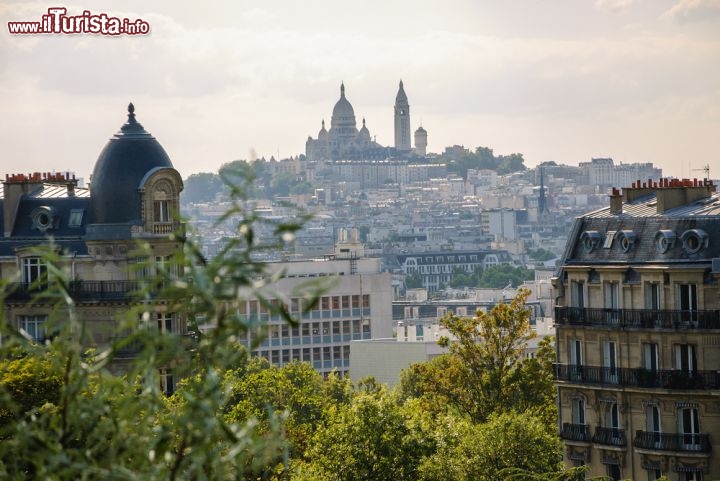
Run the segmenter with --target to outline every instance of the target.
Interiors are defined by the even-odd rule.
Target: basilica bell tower
[[[399,84],[399,89],[396,97],[394,109],[394,116],[395,148],[400,151],[407,151],[411,150],[410,117],[408,99],[403,87],[402,79]]]

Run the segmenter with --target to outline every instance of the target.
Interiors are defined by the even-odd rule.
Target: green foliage
[[[57,405],[60,398],[61,372],[49,361],[36,356],[28,355],[18,355],[17,357],[0,360],[0,402],[0,426],[6,425],[14,418],[22,418],[29,414],[33,413],[45,405]]]
[[[534,271],[528,269],[523,267],[517,267],[507,264],[492,266],[482,271],[477,284],[478,287],[487,288],[502,288],[508,286],[519,286],[523,281],[534,279]]]
[[[414,272],[405,276],[405,284],[407,288],[423,288],[423,282],[422,275],[418,272]]]
[[[420,470],[422,481],[504,481],[508,478],[505,470],[509,468],[535,474],[544,473],[554,473],[561,469],[562,444],[555,434],[538,418],[529,413],[506,412],[491,415],[486,422],[479,424],[461,423],[455,427],[457,431],[451,442],[441,444],[437,452],[423,460]]]
[[[530,291],[520,290],[517,295],[509,304],[499,303],[488,313],[478,311],[474,317],[460,317],[450,314],[441,319],[441,325],[448,329],[453,339],[442,338],[439,343],[449,348],[449,353],[445,356],[424,364],[414,366],[401,378],[400,393],[401,398],[422,397],[429,404],[446,406],[470,417],[473,422],[484,422],[492,413],[513,410],[546,409],[549,399],[553,399],[554,391],[550,377],[552,360],[541,359],[527,360],[523,355],[526,344],[535,336],[529,325],[530,312],[524,304]]]
[[[536,261],[544,262],[550,260],[554,259],[558,256],[551,252],[542,248],[536,249],[528,249],[527,253],[530,258]]]
[[[184,182],[184,186],[182,200],[184,204],[191,203],[211,202],[215,200],[217,194],[223,192],[224,186],[219,175],[211,173],[197,173],[189,176]]]
[[[350,405],[331,409],[327,423],[318,430],[308,450],[308,462],[296,463],[292,480],[351,481],[398,481],[418,479],[417,469],[420,459],[429,452],[430,445],[420,436],[421,431],[413,429],[409,420],[410,416],[394,399],[381,389],[373,392],[358,394]]]
[[[522,154],[515,153],[505,156],[495,156],[492,149],[485,147],[477,147],[475,152],[465,154],[461,159],[454,159],[442,158],[442,160],[448,162],[448,171],[453,172],[467,179],[467,171],[470,169],[481,169],[494,170],[500,175],[526,170]]]

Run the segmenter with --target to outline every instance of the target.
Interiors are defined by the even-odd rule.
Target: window
[[[573,307],[584,308],[584,283],[576,281],[571,281],[571,303]]]
[[[603,341],[603,380],[607,383],[618,384],[617,354],[617,344],[613,341]]]
[[[692,407],[686,407],[688,408],[683,408],[678,411],[678,430],[683,436],[683,447],[687,450],[700,450],[700,436],[698,408]]]
[[[658,405],[648,405],[646,408],[646,428],[648,433],[652,438],[655,448],[661,448],[661,425],[660,410]]]
[[[610,403],[606,414],[605,421],[605,427],[613,429],[620,429],[620,413],[618,404],[615,402]]]
[[[675,368],[686,374],[693,374],[697,369],[697,361],[695,349],[695,346],[691,344],[677,344],[675,347]]]
[[[573,380],[582,380],[583,348],[583,344],[581,340],[571,340],[569,343],[569,350],[570,378]]]
[[[692,472],[688,472],[682,474],[684,475],[680,478],[683,481],[702,481],[702,472],[696,471]]]
[[[80,227],[82,224],[82,222],[84,211],[83,209],[71,209],[68,220],[68,227]]]
[[[170,222],[169,200],[154,200],[154,222]]]
[[[585,425],[585,411],[584,400],[580,398],[573,398],[571,404],[571,420],[572,424],[579,425]]]
[[[42,342],[46,339],[46,329],[47,315],[24,315],[19,317],[19,327],[29,336],[35,341]]]
[[[604,306],[606,310],[607,322],[611,324],[617,324],[619,321],[619,282],[604,282]]]
[[[175,333],[175,324],[174,313],[170,313],[158,312],[156,316],[157,327],[158,331],[165,333]]]
[[[660,284],[656,283],[645,283],[646,308],[654,310],[659,310],[661,305],[660,300]]]
[[[169,396],[174,393],[175,384],[174,377],[171,370],[166,368],[162,368],[164,369],[160,369],[160,386],[161,390],[164,394]]]
[[[654,343],[642,343],[643,363],[643,368],[650,371],[655,372],[659,369],[659,351],[658,344]]]
[[[697,287],[695,284],[679,284],[677,288],[678,302],[678,308],[683,311],[689,311],[687,314],[682,316],[687,321],[691,322],[696,320],[698,304]]]
[[[604,282],[604,297],[605,303],[604,307],[607,309],[619,309],[619,282]]]
[[[615,237],[616,231],[607,231],[603,246],[603,248],[608,249],[612,247],[613,241]]]
[[[45,282],[47,277],[47,265],[40,257],[28,257],[22,259],[22,278],[24,283],[28,284]]]
[[[607,464],[607,476],[613,480],[614,481],[618,481],[622,479],[622,476],[620,468],[618,464]]]

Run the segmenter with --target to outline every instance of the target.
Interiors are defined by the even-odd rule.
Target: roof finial
[[[341,98],[344,98],[345,96],[345,91],[344,82],[341,81]]]
[[[128,122],[130,123],[134,123],[136,122],[135,117],[135,113],[134,115],[135,108],[132,102],[131,101],[128,105]]]
[[[365,122],[366,124],[365,119],[365,118],[364,116],[362,120],[363,124],[363,127],[365,127]]]

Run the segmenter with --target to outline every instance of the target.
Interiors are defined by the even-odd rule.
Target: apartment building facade
[[[128,106],[128,120],[110,140],[100,154],[95,164],[89,189],[78,186],[74,176],[63,173],[6,174],[0,197],[0,223],[4,227],[0,243],[0,277],[3,281],[4,319],[12,329],[38,342],[43,342],[54,334],[50,323],[55,301],[41,296],[54,280],[48,273],[48,262],[36,249],[41,246],[52,246],[69,280],[68,291],[87,336],[83,344],[101,349],[116,343],[117,347],[112,368],[120,370],[139,352],[137,343],[123,343],[119,326],[130,307],[137,304],[136,293],[162,269],[169,268],[170,259],[182,248],[182,242],[173,234],[183,227],[174,214],[179,211],[179,195],[183,188],[183,181],[162,146],[135,118],[134,105]],[[171,311],[161,299],[153,299],[148,325],[178,335],[185,335],[186,327],[182,314]],[[171,371],[161,372],[164,391],[172,392],[174,383]],[[148,246],[144,258],[138,253],[141,244]]]
[[[556,296],[557,362],[554,373],[558,392],[559,428],[565,447],[565,460],[568,465],[589,465],[588,476],[608,476],[612,479],[654,480],[665,474],[671,481],[720,480],[720,197],[711,181],[665,180],[636,182],[621,191],[613,189],[610,206],[577,218],[566,247],[563,263],[553,281]]]

